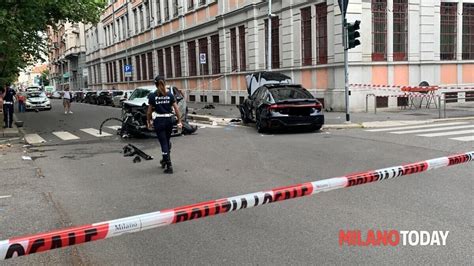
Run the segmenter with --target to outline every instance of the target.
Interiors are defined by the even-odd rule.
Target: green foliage
[[[28,65],[41,59],[43,54],[47,54],[47,49],[46,30],[48,26],[55,27],[59,22],[64,21],[90,23],[97,23],[101,13],[106,4],[106,0],[0,0],[0,85],[15,80],[20,70]]]
[[[40,85],[41,84],[45,86],[48,86],[50,84],[50,80],[48,78],[49,74],[49,70],[47,69],[45,70],[41,73],[40,79],[41,81]]]

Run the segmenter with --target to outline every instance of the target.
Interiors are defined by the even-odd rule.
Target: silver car
[[[38,91],[30,91],[32,92],[27,92],[25,107],[26,105],[26,110],[51,110],[51,104],[45,93],[46,92]]]

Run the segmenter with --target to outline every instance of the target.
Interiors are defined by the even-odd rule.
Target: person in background
[[[21,113],[25,112],[26,108],[25,103],[26,105],[26,98],[24,94],[23,93],[19,93],[17,99],[18,97],[18,109],[20,113]]]
[[[11,88],[10,88],[9,84],[6,84],[3,92],[2,97],[4,101],[3,103],[4,123],[4,128],[12,128],[13,119],[14,107],[14,99],[16,99],[16,92]]]
[[[163,159],[160,161],[162,168],[165,168],[164,172],[171,174],[173,171],[170,155],[171,144],[170,140],[173,126],[172,118],[176,115],[178,121],[178,127],[182,127],[179,109],[173,94],[166,89],[165,78],[158,76],[153,80],[157,89],[156,91],[149,94],[148,99],[149,106],[147,112],[147,126],[150,130],[154,128],[161,147]],[[171,113],[174,108],[175,114]]]
[[[64,113],[67,114],[73,114],[73,112],[71,110],[71,103],[72,95],[70,91],[69,92],[69,87],[66,87],[63,92],[63,99]]]

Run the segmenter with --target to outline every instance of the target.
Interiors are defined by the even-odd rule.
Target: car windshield
[[[313,99],[314,97],[309,92],[304,90],[300,88],[292,87],[278,87],[276,88],[272,88],[269,90],[273,97],[275,101],[279,101],[291,99]]]
[[[43,92],[31,92],[27,94],[27,97],[32,97],[30,98],[39,97],[46,97],[45,93]]]
[[[145,98],[149,95],[151,91],[146,89],[136,89],[132,94],[129,99],[129,100],[133,100],[139,98]]]
[[[114,93],[113,91],[113,96],[123,95],[123,91],[115,91]]]

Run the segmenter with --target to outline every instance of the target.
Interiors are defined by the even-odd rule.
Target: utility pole
[[[267,26],[268,32],[268,38],[267,57],[267,68],[270,72],[272,68],[271,62],[272,64],[272,50],[271,52],[272,44],[272,38],[271,40],[272,33],[271,35],[272,27],[272,0],[268,0],[268,22]]]
[[[348,47],[347,42],[348,44],[346,28],[347,21],[345,18],[345,11],[343,16],[341,13],[342,23],[342,33],[344,52],[344,64],[345,92],[345,106],[346,118],[346,122],[350,122],[349,103],[349,93],[348,89],[349,85],[348,60]]]

